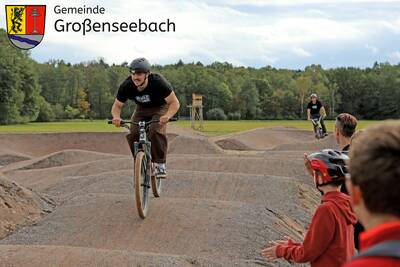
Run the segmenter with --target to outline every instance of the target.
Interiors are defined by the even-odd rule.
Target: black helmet
[[[131,63],[129,67],[131,72],[133,73],[138,72],[143,72],[145,73],[150,72],[150,64],[148,60],[144,58],[135,58]]]
[[[316,186],[329,184],[333,182],[345,180],[345,176],[348,172],[347,162],[346,162],[349,158],[346,154],[335,150],[330,149],[326,149],[319,152],[314,153],[308,156],[311,163],[311,167],[314,172],[318,177],[316,180]]]

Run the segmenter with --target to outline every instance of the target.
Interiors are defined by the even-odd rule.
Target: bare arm
[[[326,116],[326,111],[323,105],[320,110],[320,113],[324,119]]]
[[[180,106],[179,100],[177,98],[174,92],[172,92],[165,100],[169,106],[169,107],[165,115],[160,118],[160,123],[165,124],[163,123],[167,123],[169,119],[173,117],[177,112],[179,110]]]
[[[311,113],[310,109],[307,109],[307,119],[310,120],[311,118],[310,113],[311,115],[310,111]]]
[[[116,125],[116,127],[119,127],[122,119],[121,118],[121,111],[124,104],[125,103],[118,101],[120,100],[115,99],[114,103],[112,107],[111,112],[113,118],[112,120],[114,125]]]

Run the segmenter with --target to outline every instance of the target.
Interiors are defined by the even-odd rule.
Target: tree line
[[[278,69],[268,66],[262,68],[236,67],[228,63],[216,62],[206,66],[200,62],[186,64],[180,61],[175,64],[162,66],[154,64],[153,72],[161,73],[172,85],[181,103],[180,116],[189,116],[187,105],[191,104],[192,93],[203,94],[205,117],[209,119],[304,119],[306,106],[311,93],[317,93],[331,118],[342,112],[349,112],[361,119],[377,119],[400,118],[400,64],[394,65],[387,63],[375,63],[369,68],[342,67],[324,70],[320,65],[311,65],[302,70]],[[128,62],[109,65],[102,59],[76,64],[72,64],[59,60],[53,60],[43,63],[39,63],[33,60],[28,52],[14,48],[7,39],[6,32],[0,28],[0,124],[22,123],[36,121],[52,121],[70,119],[104,119],[110,117],[110,110],[120,83],[129,76]],[[122,117],[129,118],[135,108],[135,103],[129,102],[124,107]]]

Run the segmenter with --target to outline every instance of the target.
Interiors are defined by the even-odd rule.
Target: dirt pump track
[[[332,135],[321,141],[315,141],[311,132],[285,127],[261,128],[245,132],[210,138],[193,131],[168,125],[169,152],[168,157],[168,178],[164,183],[162,195],[159,199],[151,198],[148,218],[141,220],[136,211],[133,192],[133,161],[125,140],[125,133],[53,133],[31,134],[0,134],[0,239],[0,266],[292,266],[288,261],[265,262],[259,253],[269,240],[280,239],[287,234],[300,241],[305,232],[311,216],[319,201],[319,197],[304,169],[303,162],[303,153],[335,146]]]

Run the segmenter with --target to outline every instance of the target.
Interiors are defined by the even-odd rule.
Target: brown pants
[[[157,123],[150,124],[147,137],[151,142],[151,147],[152,161],[156,163],[166,163],[166,158],[167,150],[168,146],[166,132],[166,125],[163,126]],[[164,106],[152,108],[145,108],[137,106],[135,111],[131,119],[134,122],[155,120],[158,119],[168,111],[168,105],[164,105]],[[126,137],[129,145],[132,150],[134,142],[139,141],[139,126],[131,124],[130,133]]]

